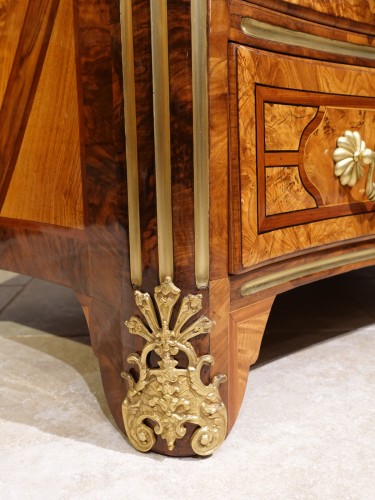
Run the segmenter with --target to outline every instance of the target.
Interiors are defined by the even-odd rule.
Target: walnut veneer
[[[228,430],[234,424],[245,390],[249,368],[257,359],[265,326],[276,294],[318,279],[375,263],[375,206],[364,198],[364,180],[352,189],[341,186],[333,172],[332,154],[338,137],[346,130],[358,130],[372,149],[375,139],[375,46],[374,9],[369,1],[235,0],[0,0],[0,267],[61,284],[74,289],[86,315],[94,351],[98,357],[105,394],[118,427],[125,431],[121,407],[129,388],[121,373],[133,369],[127,356],[142,350],[143,341],[129,333],[123,322],[137,312],[133,295],[134,287],[151,294],[168,270],[183,295],[201,293],[204,314],[216,323],[209,336],[198,336],[191,341],[199,356],[209,353],[215,358],[214,368],[202,372],[205,383],[221,372],[229,380],[219,388],[228,412]],[[178,456],[191,455],[190,438],[195,428],[191,425],[172,451],[160,435],[152,450]],[[157,359],[150,358],[150,366],[157,367]]]

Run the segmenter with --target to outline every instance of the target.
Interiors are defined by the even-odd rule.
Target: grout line
[[[0,311],[0,319],[1,321],[1,316],[6,310],[19,296],[27,287],[33,280],[34,279],[30,277],[29,281],[27,282],[23,285],[6,285],[4,284],[0,285],[1,286],[11,286],[16,287],[14,286],[19,286],[21,287],[19,291],[12,297]]]

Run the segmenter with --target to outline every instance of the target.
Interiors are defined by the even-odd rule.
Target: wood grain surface
[[[155,163],[154,145],[153,112],[152,66],[151,49],[150,2],[146,0],[138,0],[133,3],[133,32],[135,65],[134,69],[135,75],[136,109],[137,122],[139,187],[141,239],[143,274],[143,282],[145,289],[153,289],[156,285],[158,278],[157,229],[156,212]]]
[[[2,56],[0,78],[0,106],[1,106],[14,60],[27,8],[27,2],[13,2],[9,0],[0,2],[0,44]]]
[[[9,182],[16,168],[0,220],[0,267],[68,286],[77,292],[89,321],[90,336],[100,364],[107,400],[119,428],[123,429],[121,406],[126,388],[121,377],[127,356],[137,348],[122,324],[133,313],[132,290],[130,283],[127,251],[125,162],[119,5],[116,0],[83,1],[26,1],[19,2],[1,2],[0,36],[8,40],[0,49],[1,56],[6,49],[4,71],[1,75],[2,88],[0,153],[2,174],[11,172],[2,178]],[[11,20],[13,15],[15,32],[9,33],[1,22]],[[2,195],[8,193],[7,185],[2,183]],[[21,6],[27,9],[22,25],[23,12]],[[3,76],[7,79],[5,91]]]
[[[92,299],[83,303],[89,318],[89,327],[93,345],[98,358],[107,401],[118,427],[124,431],[121,406],[127,388],[121,376],[122,371],[129,368],[127,357],[139,348],[139,343],[128,332],[123,322],[134,313],[133,290],[130,283],[129,268],[127,222],[125,144],[122,85],[120,22],[119,3],[115,0],[101,0],[94,2],[79,0],[76,5],[74,20],[77,40],[78,91],[80,107],[80,125],[82,141],[83,176],[87,246],[86,254],[81,257],[89,262],[85,293],[80,294]]]
[[[264,153],[264,163],[266,167],[275,167],[276,171],[270,168],[266,168],[266,203],[265,216],[317,207],[337,207],[345,204],[348,208],[347,214],[356,212],[357,203],[366,203],[365,187],[366,175],[352,188],[341,186],[332,169],[332,153],[336,147],[338,137],[343,134],[345,130],[357,130],[369,145],[375,144],[375,137],[374,126],[375,121],[374,110],[370,109],[357,109],[361,105],[356,102],[356,107],[352,108],[321,106],[322,116],[320,120],[313,120],[310,124],[307,131],[299,122],[298,110],[306,108],[297,106],[276,105],[276,109],[285,108],[285,121],[279,113],[272,119],[274,107],[269,104],[265,104],[264,123],[264,134],[267,149],[267,136],[271,127],[271,137],[282,137],[286,134],[285,123],[289,123],[290,140],[285,139],[285,144],[291,148],[300,150],[298,156],[283,152],[283,142],[276,143],[276,138],[271,146],[280,150],[272,153]],[[298,162],[297,173],[288,166],[283,167],[291,173],[290,182],[290,197],[282,195],[288,191],[286,170],[282,175],[281,167],[294,161]],[[295,125],[291,127],[291,114],[295,112],[296,119]],[[298,94],[290,94],[291,99],[298,99]],[[344,215],[341,207],[337,215]],[[258,156],[258,158],[263,158],[263,150]],[[309,127],[316,122],[317,127]],[[260,139],[257,146],[259,151],[259,145]]]
[[[227,97],[228,93],[228,33],[229,17],[228,4],[226,0],[210,0],[209,5],[209,21],[210,27],[208,31],[209,43],[209,80],[208,84],[209,98],[209,133],[210,151],[209,155],[210,169],[210,279],[214,280],[226,277],[228,273],[229,208],[227,187],[229,182],[228,161],[228,149],[229,133]]]
[[[80,137],[76,72],[75,43],[73,15],[73,4],[67,0],[61,0],[52,31],[35,94],[17,159],[2,210],[0,214],[4,217],[41,222],[82,229],[84,224],[80,146]],[[11,101],[6,104],[18,112],[18,105]]]
[[[295,227],[287,227],[287,215],[280,215],[278,230],[259,234],[258,226],[259,222],[256,216],[258,203],[264,203],[262,196],[258,199],[259,186],[263,185],[265,172],[256,153],[256,140],[255,117],[261,118],[262,114],[255,115],[256,107],[254,97],[255,82],[267,84],[271,87],[280,87],[321,93],[327,95],[333,93],[342,96],[375,96],[373,69],[345,67],[328,63],[313,63],[291,57],[276,57],[266,52],[261,52],[240,46],[237,50],[238,81],[236,86],[238,90],[239,150],[240,158],[241,196],[242,265],[246,267],[253,266],[266,261],[306,249],[371,234],[373,233],[373,214],[368,212],[374,208],[372,204],[361,204],[355,208],[367,212],[357,216],[339,218],[344,214],[336,208],[312,209],[326,220],[310,224],[305,212],[294,221]],[[333,177],[333,161],[330,170],[321,167],[321,160],[317,164],[318,152],[314,164],[315,170],[319,169],[320,175]],[[329,156],[334,152],[324,149],[319,152]],[[367,100],[365,106],[370,108],[372,100]],[[336,183],[334,189],[341,190]]]
[[[305,189],[301,181],[298,166],[286,166],[280,167],[266,168],[266,194],[265,205],[266,215],[269,215],[308,209],[309,208],[314,208],[317,206],[314,199]]]
[[[239,411],[245,392],[250,366],[255,363],[258,357],[264,332],[274,299],[274,297],[270,297],[266,299],[250,305],[244,308],[232,312],[230,316],[230,337],[231,341],[229,346],[230,360],[229,383],[230,398],[229,415],[229,429],[233,424]]]
[[[302,134],[305,128],[312,120],[318,111],[318,107],[295,106],[273,103],[264,103],[265,150],[268,151],[278,150],[276,151],[298,150]]]
[[[316,1],[306,0],[240,0],[243,3],[248,3],[255,4],[260,7],[279,13],[292,15],[296,20],[300,19],[307,20],[316,24],[316,30],[319,24],[323,26],[339,27],[344,30],[361,33],[374,34],[374,17],[375,9],[372,0],[336,0],[330,1],[320,0]],[[235,4],[238,0],[234,0]]]
[[[194,225],[194,181],[193,158],[193,126],[192,93],[192,65],[190,0],[168,0],[169,64],[171,115],[171,151],[172,173],[173,236],[175,281],[184,293],[195,292]]]
[[[329,54],[327,58],[351,65],[313,62],[310,57],[322,58],[320,52],[272,44],[265,40],[248,39],[239,28],[243,14],[282,26],[344,41],[375,46],[370,18],[354,5],[355,29],[347,30],[349,19],[335,18],[322,1],[317,0],[314,13],[302,0],[299,5],[280,1],[209,0],[208,37],[209,42],[210,246],[210,287],[202,292],[205,315],[217,323],[210,337],[193,340],[198,355],[210,353],[216,358],[212,373],[202,372],[206,382],[216,373],[228,373],[229,380],[220,390],[229,412],[229,427],[233,425],[241,404],[249,368],[258,355],[265,326],[275,294],[310,281],[374,262],[359,263],[301,278],[249,297],[240,296],[240,287],[248,280],[291,266],[372,246],[375,224],[371,206],[360,201],[361,186],[349,196],[327,173],[329,163],[321,162],[316,144],[325,144],[328,150],[348,119],[350,126],[365,132],[374,123],[375,69],[358,66],[360,59]],[[129,367],[128,354],[142,350],[143,340],[130,335],[124,324],[136,311],[129,275],[126,169],[119,0],[24,0],[20,1],[0,0],[0,56],[0,125],[0,204],[5,201],[0,216],[0,267],[65,285],[75,290],[88,322],[92,344],[98,359],[107,400],[117,426],[124,431],[121,407],[127,387],[120,373]],[[184,294],[196,293],[194,274],[194,204],[190,0],[168,0],[173,218],[176,284]],[[135,77],[142,245],[143,290],[152,294],[158,279],[157,217],[155,185],[152,75],[149,0],[132,1],[134,35]],[[159,437],[153,451],[180,456],[191,454],[189,438],[194,429],[189,427],[187,434],[171,454]],[[315,100],[285,102],[277,101],[277,87],[315,94]],[[262,113],[257,109],[255,83],[275,88],[275,99],[267,101]],[[270,220],[274,227],[263,230],[257,218],[259,183],[264,187],[265,224]],[[309,215],[326,209],[326,220],[313,222],[299,215],[289,228],[291,210]],[[256,123],[265,111],[265,133],[262,153],[257,146]],[[350,206],[368,213],[343,217],[337,208]],[[318,94],[341,96],[328,104],[315,101]],[[254,44],[255,49],[229,43],[230,60],[228,65],[228,40]],[[309,59],[274,54],[289,51]],[[342,99],[355,96],[359,100],[346,106]],[[301,162],[301,147],[307,156]],[[229,271],[243,274],[229,276]]]
[[[229,353],[232,340],[230,336],[229,326],[230,316],[230,283],[229,277],[211,281],[209,292],[209,309],[206,314],[215,324],[210,334],[210,352],[214,359],[214,364],[210,370],[210,377],[220,374],[228,375],[230,368],[230,360]],[[226,382],[220,386],[220,391],[222,398],[228,409],[230,409],[232,396],[230,383]]]
[[[322,205],[327,206],[334,206],[359,202],[367,202],[365,191],[366,175],[352,188],[341,186],[336,176],[332,175],[332,158],[330,153],[337,147],[337,138],[344,134],[345,130],[358,131],[368,146],[373,149],[375,145],[375,110],[367,109],[333,108],[327,107],[322,121],[318,128],[310,135],[306,143],[304,154],[304,165],[305,171],[310,180],[317,188],[322,197]]]
[[[375,24],[375,3],[371,0],[314,0],[313,4],[310,0],[284,0],[284,2],[289,4],[307,8],[314,11],[336,17],[343,18],[362,23]]]
[[[230,25],[229,40],[250,45],[254,47],[281,53],[301,56],[306,58],[340,62],[358,65],[375,66],[375,61],[359,55],[343,55],[334,50],[326,51],[318,44],[313,48],[307,48],[300,44],[293,44],[286,41],[282,43],[271,41],[266,37],[258,37],[245,34],[241,28],[242,19],[246,17],[285,29],[317,36],[327,39],[350,43],[360,46],[375,47],[375,29],[373,24],[362,24],[348,19],[323,14],[314,10],[297,6],[278,0],[256,0],[249,2],[245,0],[230,0]]]
[[[0,161],[1,165],[0,178],[0,210],[4,202],[15,167],[32,106],[54,23],[58,6],[58,0],[30,0],[25,16],[19,40],[0,109]]]

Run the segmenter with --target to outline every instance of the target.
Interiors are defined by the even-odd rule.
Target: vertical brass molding
[[[207,0],[191,0],[192,48],[192,68],[193,80],[192,84],[193,96],[193,116],[194,164],[194,189],[195,245],[195,272],[196,284],[198,288],[204,288],[208,286],[209,276],[209,148],[208,139],[209,129],[208,106],[208,59],[207,36]]]
[[[126,150],[128,205],[129,232],[130,269],[131,281],[134,287],[141,287],[142,283],[141,237],[140,226],[139,197],[137,137],[136,108],[134,68],[133,30],[132,19],[132,2],[129,0],[121,0],[121,25],[122,47],[123,84],[124,102],[125,129],[126,141]]]
[[[158,253],[159,259],[159,278],[162,283],[167,276],[173,277],[173,248],[172,225],[171,178],[170,114],[169,95],[169,70],[167,0],[150,0],[152,57],[153,87],[153,93],[155,153],[156,188],[157,202]]]

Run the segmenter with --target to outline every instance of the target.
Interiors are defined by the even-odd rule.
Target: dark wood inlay
[[[149,0],[140,0],[133,3],[133,31],[135,87],[138,149],[140,218],[143,276],[143,287],[148,290],[153,290],[158,281],[157,225],[156,218],[156,191],[153,116],[152,62],[151,47],[150,4]]]

